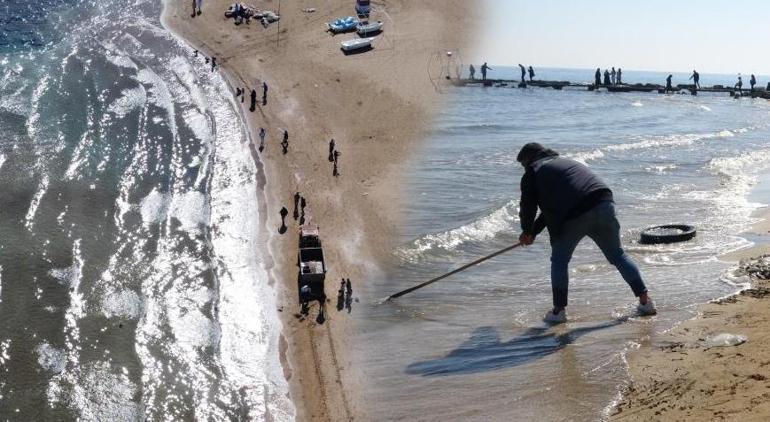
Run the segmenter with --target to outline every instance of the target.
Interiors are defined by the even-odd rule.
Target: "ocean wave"
[[[733,130],[723,130],[718,132],[695,134],[682,134],[648,137],[636,142],[626,143],[607,146],[588,151],[563,154],[567,157],[586,164],[589,161],[598,159],[604,157],[607,152],[622,152],[658,148],[684,146],[692,145],[698,142],[706,140],[729,138],[734,137],[736,133],[744,133],[752,128],[742,128]]]
[[[475,242],[480,242],[491,239],[502,233],[511,231],[515,229],[515,223],[519,221],[517,202],[510,201],[502,207],[495,210],[489,214],[463,226],[443,232],[425,235],[415,240],[408,245],[397,250],[397,254],[407,259],[414,259],[430,251],[440,250],[451,251],[466,243]]]

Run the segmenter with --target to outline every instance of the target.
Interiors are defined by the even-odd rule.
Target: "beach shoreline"
[[[737,267],[733,272],[738,290],[734,294],[699,305],[697,315],[656,336],[643,338],[639,344],[634,344],[626,357],[630,379],[622,388],[617,399],[606,410],[607,420],[654,420],[663,418],[673,420],[764,420],[770,417],[770,408],[767,404],[770,374],[770,335],[766,328],[766,322],[770,317],[770,281],[761,272],[768,264],[762,259],[770,254],[770,213],[765,205],[752,214],[758,221],[741,234],[752,239],[753,245],[718,256],[721,261],[736,263]],[[722,334],[746,337],[745,343],[729,346],[716,346],[713,339]]]
[[[308,200],[307,223],[319,226],[327,264],[326,296],[334,298],[339,278],[351,278],[355,297],[366,295],[365,280],[380,276],[389,259],[397,231],[400,164],[415,150],[442,98],[436,87],[444,65],[439,60],[432,64],[428,60],[442,49],[462,49],[469,45],[474,13],[471,6],[460,1],[440,2],[434,0],[423,2],[394,1],[380,7],[378,14],[387,23],[372,52],[344,57],[338,49],[341,36],[331,37],[323,31],[323,22],[353,13],[351,2],[333,1],[308,14],[302,4],[281,5],[281,23],[263,29],[259,22],[236,26],[222,15],[230,3],[218,0],[205,2],[203,14],[191,19],[188,2],[165,2],[161,22],[205,57],[215,57],[234,95],[236,88],[256,89],[260,98],[262,81],[269,83],[268,104],[250,113],[248,91],[239,111],[248,129],[251,152],[258,170],[259,216],[267,251],[263,263],[276,293],[282,327],[280,338],[281,359],[298,420],[343,420],[366,419],[359,395],[365,382],[359,368],[351,367],[349,354],[356,307],[351,315],[333,310],[331,301],[326,308],[326,323],[313,322],[319,309],[313,306],[309,318],[299,318],[296,285],[297,223],[287,217],[288,232],[282,236],[275,231],[282,223],[277,211],[284,205],[291,213],[295,191]],[[334,176],[327,158],[328,141],[334,138],[341,153],[339,178]],[[269,131],[264,153],[256,152],[259,127]],[[283,128],[289,132],[288,154],[282,154],[278,145]],[[274,9],[278,5],[268,0],[252,3],[259,9]],[[468,28],[465,34],[451,28]]]

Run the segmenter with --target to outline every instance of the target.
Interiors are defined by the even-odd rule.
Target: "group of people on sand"
[[[595,78],[594,82],[595,86],[613,86],[622,84],[622,70],[620,67],[616,70],[613,66],[610,70],[606,68],[603,75],[604,77],[602,82],[602,73],[600,68],[597,68],[594,76]]]
[[[256,89],[251,89],[250,98],[250,105],[249,110],[252,112],[256,111],[257,101],[257,93]],[[262,81],[262,106],[267,106],[267,95],[269,87],[265,81]],[[237,98],[241,97],[241,102],[244,102],[245,98],[245,94],[248,88],[243,88],[237,87],[235,97]]]
[[[338,165],[338,161],[341,154],[336,148],[335,140],[331,138],[329,145],[329,153],[328,160],[333,163],[333,174],[334,178],[339,176]]]
[[[338,311],[341,311],[346,308],[349,314],[352,310],[353,295],[352,284],[349,278],[342,278],[340,287],[338,291],[337,302],[336,306]]]

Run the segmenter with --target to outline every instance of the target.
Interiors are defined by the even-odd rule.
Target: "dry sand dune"
[[[363,383],[356,369],[350,367],[345,351],[354,346],[348,343],[349,316],[332,313],[324,326],[294,318],[297,307],[296,275],[297,225],[293,221],[286,236],[277,235],[282,205],[291,210],[296,190],[307,198],[311,222],[320,226],[328,267],[326,294],[333,299],[339,278],[351,277],[356,292],[369,278],[381,276],[380,269],[390,255],[399,219],[398,185],[403,162],[419,148],[419,142],[443,96],[437,88],[449,64],[453,73],[459,57],[450,63],[443,52],[447,50],[465,51],[470,45],[480,2],[460,0],[399,0],[372,2],[377,11],[371,17],[385,22],[385,31],[374,43],[374,49],[363,54],[343,55],[338,42],[355,38],[355,34],[331,35],[325,31],[325,22],[354,13],[353,0],[283,1],[280,6],[281,22],[264,29],[258,22],[237,26],[223,17],[230,0],[205,0],[204,14],[190,19],[190,1],[167,0],[163,23],[207,56],[214,56],[233,87],[258,88],[266,80],[270,87],[267,105],[250,114],[248,97],[241,108],[255,141],[259,126],[269,131],[265,152],[255,157],[265,173],[267,224],[271,234],[265,239],[275,260],[270,276],[279,288],[279,299],[283,306],[284,365],[300,420],[339,420],[366,419],[364,408],[356,396]],[[340,177],[332,177],[332,165],[328,160],[328,142],[334,137],[340,156]],[[278,10],[278,0],[245,2],[257,8]],[[283,128],[289,130],[289,154],[282,155],[279,145]],[[313,14],[302,11],[309,7],[317,9]]]

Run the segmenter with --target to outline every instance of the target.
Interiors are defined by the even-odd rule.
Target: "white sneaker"
[[[644,304],[638,304],[637,309],[639,313],[643,316],[657,315],[657,310],[653,301],[653,300],[648,298],[647,302]]]
[[[559,313],[555,314],[554,315],[553,310],[549,310],[545,316],[543,320],[547,323],[554,324],[558,324],[565,323],[567,320],[566,313],[566,309],[562,309]]]

